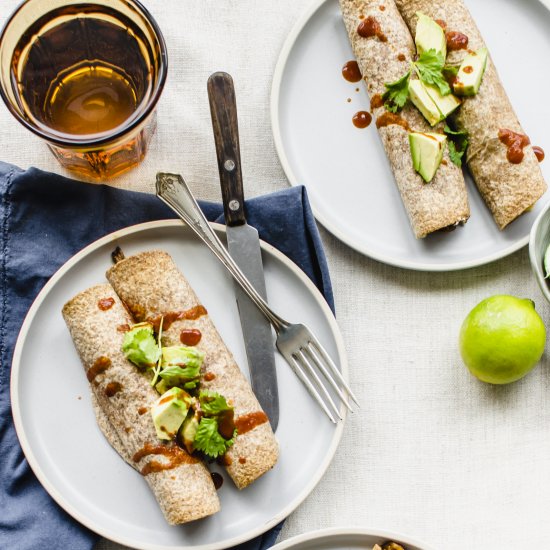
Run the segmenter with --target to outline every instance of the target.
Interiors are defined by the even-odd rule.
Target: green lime
[[[532,300],[503,295],[497,295],[482,301],[467,316],[461,328],[459,343],[463,360],[473,375],[485,382],[496,384],[505,384],[517,381],[533,369],[543,355],[546,339],[546,331],[543,321],[535,310],[535,305]]]

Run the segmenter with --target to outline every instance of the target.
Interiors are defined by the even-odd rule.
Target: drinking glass
[[[9,110],[21,124],[46,141],[55,156],[63,166],[86,176],[104,179],[110,178],[137,165],[144,157],[156,126],[155,108],[164,86],[167,73],[167,56],[165,43],[157,24],[145,8],[136,0],[95,0],[88,2],[73,0],[25,0],[10,17],[0,35],[0,93]]]

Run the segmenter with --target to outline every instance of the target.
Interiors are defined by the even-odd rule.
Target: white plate
[[[311,491],[323,475],[334,454],[342,434],[343,422],[336,427],[330,423],[277,353],[276,362],[280,393],[280,421],[276,435],[280,444],[280,459],[274,469],[242,492],[238,492],[226,474],[222,471],[225,481],[219,493],[223,511],[213,516],[185,526],[171,527],[166,523],[156,502],[145,481],[113,451],[97,428],[90,403],[88,383],[61,314],[63,304],[78,292],[101,281],[110,263],[110,252],[119,244],[127,255],[150,249],[162,249],[171,254],[196,291],[240,365],[247,365],[232,280],[210,251],[179,221],[170,220],[143,224],[116,232],[87,247],[66,263],[45,286],[31,308],[21,330],[14,353],[11,388],[13,414],[19,439],[30,465],[44,487],[63,508],[79,521],[102,536],[134,548],[151,549],[192,548],[198,550],[226,548],[261,534],[290,514]],[[291,321],[300,320],[312,328],[347,375],[344,347],[336,322],[324,299],[308,278],[287,257],[262,242],[267,290],[270,302],[276,311]],[[215,226],[220,235],[224,232],[223,226]]]
[[[532,212],[521,217],[501,233],[468,175],[467,181],[472,215],[466,226],[448,234],[432,235],[423,240],[415,240],[374,124],[364,130],[355,129],[351,121],[353,114],[360,110],[369,110],[369,101],[364,85],[347,83],[340,74],[345,62],[354,58],[336,0],[316,0],[313,6],[297,24],[285,43],[276,68],[272,87],[271,114],[275,144],[283,167],[291,185],[304,184],[307,188],[316,217],[332,233],[353,248],[384,263],[417,270],[448,271],[481,265],[505,256],[527,244],[531,225],[549,198],[548,193],[539,201]],[[550,100],[536,98],[532,90],[550,89],[550,73],[544,69],[550,56],[550,11],[539,0],[466,0],[490,49],[504,84],[523,126],[534,144],[541,145],[550,156],[550,140],[547,126],[550,119]],[[542,166],[548,182],[550,174],[548,158]]]
[[[274,546],[272,550],[371,550],[375,544],[381,544],[388,541],[392,541],[402,544],[408,550],[430,550],[428,547],[403,535],[382,531],[366,529],[328,529],[310,533],[304,534],[282,542]]]

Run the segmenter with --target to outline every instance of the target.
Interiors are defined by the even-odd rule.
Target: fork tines
[[[350,400],[358,405],[357,399],[346,382],[337,366],[313,334],[306,326],[299,324],[292,324],[280,329],[277,340],[277,346],[296,374],[333,423],[342,420],[341,407],[336,403],[342,403],[349,411],[353,412]]]

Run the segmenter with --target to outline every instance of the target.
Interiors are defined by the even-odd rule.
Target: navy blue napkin
[[[93,241],[120,228],[143,222],[175,217],[172,211],[152,195],[116,189],[107,186],[86,184],[32,168],[26,172],[0,161],[0,241],[2,249],[0,271],[1,302],[0,337],[0,548],[14,550],[34,550],[51,549],[90,550],[99,537],[70,517],[49,497],[30,469],[17,440],[10,409],[9,385],[11,360],[16,339],[25,315],[37,294],[56,270],[74,254]],[[333,309],[333,297],[326,261],[316,225],[303,186],[248,200],[246,206],[249,223],[257,228],[262,239],[276,247],[296,263],[313,281]],[[263,550],[273,545],[282,524],[258,538],[240,546],[238,550]],[[202,202],[201,207],[210,221],[223,221],[223,210],[220,204]]]

